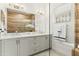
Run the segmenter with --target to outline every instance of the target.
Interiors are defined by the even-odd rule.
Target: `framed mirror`
[[[15,32],[13,33],[18,32],[35,32],[35,15],[33,14],[23,12],[15,10],[9,9],[7,9],[7,32],[9,33],[11,33]]]

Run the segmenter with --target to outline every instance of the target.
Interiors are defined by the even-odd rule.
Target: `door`
[[[46,36],[44,36],[43,40],[44,40],[44,45],[43,46],[44,46],[44,49],[48,49],[51,48],[51,42],[49,38],[49,35]],[[50,43],[50,46],[49,46],[49,43]],[[49,41],[50,41],[50,42]]]
[[[34,49],[33,44],[33,38],[25,38],[27,37],[23,38],[20,40],[20,56],[24,56],[31,55],[34,53],[33,50]]]
[[[40,49],[41,51],[49,48],[49,40],[48,36],[40,36],[39,38],[39,42],[38,40],[40,47]]]
[[[49,48],[49,40],[47,39],[50,39],[46,36],[40,36],[36,37],[34,41],[35,43],[34,48],[35,46],[35,51],[38,52],[42,51]]]
[[[5,44],[4,49],[4,55],[7,56],[17,56],[17,49],[18,51],[17,47],[17,43],[15,39],[6,39],[8,40],[4,40]]]

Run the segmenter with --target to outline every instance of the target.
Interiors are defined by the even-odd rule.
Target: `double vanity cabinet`
[[[24,37],[10,38],[6,39],[8,38],[4,39],[1,39],[0,42],[0,55],[5,56],[25,56],[32,55],[36,53],[40,52],[44,50],[49,49],[49,35],[43,35],[39,36],[36,36]]]
[[[42,31],[40,32],[39,30],[40,33],[35,33],[37,32],[36,31],[38,32],[38,29],[37,31],[35,27],[36,22],[35,24],[36,19],[35,21],[36,14],[32,13],[27,13],[25,9],[24,11],[22,8],[22,10],[15,8],[17,7],[13,8],[11,7],[10,9],[11,4],[8,5],[10,6],[5,5],[7,6],[3,6],[0,12],[1,16],[0,22],[1,22],[0,26],[1,30],[0,31],[1,31],[0,36],[0,52],[0,56],[26,56],[35,54],[44,50],[49,49],[49,44],[50,46],[49,41],[50,41],[49,38],[49,34],[45,33],[42,34],[41,32],[44,32]],[[27,34],[28,32],[31,33],[29,32],[33,33],[31,36],[31,34]],[[20,36],[20,33],[24,34]],[[13,35],[7,35],[9,34],[13,34]],[[3,37],[1,37],[1,36],[5,36]],[[14,34],[15,33],[15,36]]]

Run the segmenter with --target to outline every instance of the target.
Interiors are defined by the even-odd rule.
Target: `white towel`
[[[65,38],[66,38],[67,31],[67,27],[66,24],[62,24],[60,28],[61,30],[61,32],[60,37]]]
[[[57,36],[58,38],[58,36],[64,38],[66,38],[67,31],[67,27],[66,24],[56,24],[53,29],[54,29],[53,36]],[[58,31],[62,32],[59,34]]]

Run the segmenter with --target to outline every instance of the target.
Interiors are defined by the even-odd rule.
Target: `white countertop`
[[[39,36],[48,35],[50,34],[44,33],[15,33],[11,34],[1,35],[0,40],[6,39],[15,38],[26,37],[30,37]]]

